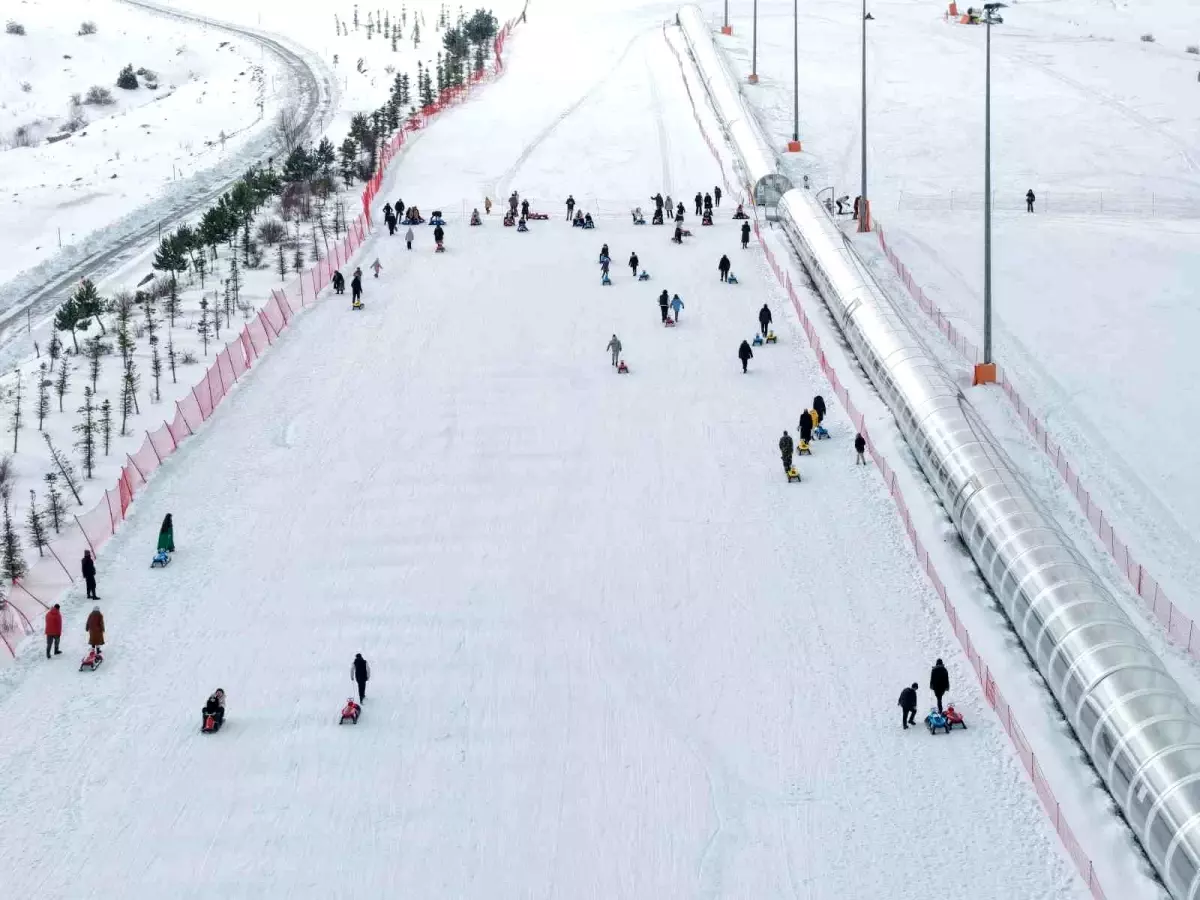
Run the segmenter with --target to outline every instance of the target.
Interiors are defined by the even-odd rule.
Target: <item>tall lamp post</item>
[[[991,216],[992,212],[991,183],[991,152],[990,127],[991,121],[990,30],[992,23],[1001,21],[997,11],[1008,6],[1002,2],[992,2],[983,4],[984,20],[986,33],[985,44],[985,130],[984,191],[984,335],[983,362],[975,366],[973,384],[995,383],[997,374],[992,354],[992,301]]]
[[[720,32],[725,35],[732,35],[732,28],[729,22],[729,5],[728,0],[725,0],[724,7],[724,23]]]
[[[749,83],[757,84],[759,80],[757,72],[757,0],[754,0],[753,7],[752,46],[752,71],[748,78]]]
[[[867,232],[871,231],[870,209],[868,197],[867,125],[867,21],[873,21],[873,17],[866,9],[866,0],[863,0],[861,60],[861,174],[859,220],[859,232]]]
[[[794,119],[793,136],[788,145],[788,152],[801,152],[802,147],[799,137],[799,112],[798,89],[798,0],[793,0],[794,12],[793,46],[794,54],[793,90],[794,108]]]

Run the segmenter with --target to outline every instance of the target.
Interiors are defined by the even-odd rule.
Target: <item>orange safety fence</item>
[[[127,456],[118,480],[91,509],[73,517],[73,524],[46,546],[25,577],[14,581],[8,599],[0,597],[0,642],[14,657],[20,640],[39,631],[17,600],[48,610],[60,593],[76,581],[66,561],[77,561],[86,548],[96,557],[123,522],[135,497],[148,482],[152,473],[213,415],[217,407],[288,326],[300,310],[314,304],[336,270],[346,265],[365,241],[371,226],[370,207],[384,180],[385,172],[404,144],[406,133],[426,126],[434,115],[462,101],[472,88],[503,73],[502,50],[513,25],[511,21],[502,28],[494,42],[495,55],[490,75],[478,72],[467,86],[442,91],[437,103],[412,116],[385,146],[374,175],[362,192],[363,213],[347,226],[346,234],[332,244],[326,243],[326,256],[283,287],[272,289],[269,298],[235,338],[228,342],[189,393],[175,403],[173,418],[146,435],[139,449]]]
[[[997,714],[1016,750],[1023,767],[1031,779],[1036,793],[1057,834],[1095,900],[1105,900],[1106,896],[1091,860],[1079,844],[1029,744],[995,681],[994,674],[976,649],[916,528],[894,471],[871,439],[864,414],[859,410],[826,355],[818,332],[802,304],[790,276],[779,263],[760,230],[757,207],[754,207],[754,233],[763,249],[767,262],[779,283],[785,290],[823,373],[853,425],[866,438],[868,451],[882,476],[921,568],[928,577],[970,664],[982,686],[985,699]],[[688,86],[687,91],[695,120],[720,169],[726,188],[731,194],[746,188],[730,180],[720,153],[708,135]],[[688,80],[681,56],[668,38],[668,43],[680,64],[681,74],[687,87]]]
[[[1127,543],[1119,536],[1106,512],[1100,508],[1059,445],[1053,440],[1040,420],[1023,398],[1004,368],[997,365],[997,382],[1040,448],[1049,458],[1101,543],[1120,569],[1136,593],[1166,633],[1168,640],[1185,650],[1193,659],[1200,660],[1200,634],[1193,619],[1179,609],[1168,597],[1157,581],[1135,557]],[[957,329],[946,315],[914,280],[911,273],[887,242],[883,229],[876,222],[880,245],[902,282],[921,310],[930,318],[956,351],[970,363],[978,363],[983,357],[977,346]]]

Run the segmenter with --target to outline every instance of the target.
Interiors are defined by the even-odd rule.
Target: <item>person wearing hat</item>
[[[357,653],[352,664],[352,680],[356,682],[358,688],[359,702],[365,701],[365,694],[366,684],[370,676],[370,671],[368,662],[364,659],[361,653]]]
[[[60,605],[56,603],[46,614],[45,619],[46,653],[47,660],[51,657],[52,648],[55,655],[60,654],[59,644],[62,632],[62,618]]]
[[[911,725],[916,725],[917,698],[918,684],[914,682],[911,686],[903,689],[899,697],[898,705],[902,708],[902,725],[905,730]]]
[[[85,628],[88,634],[89,644],[92,648],[97,650],[105,644],[105,624],[103,615],[100,610],[99,606],[95,606],[86,621]]]
[[[943,713],[942,698],[950,690],[950,685],[948,672],[943,663],[942,659],[938,658],[931,670],[929,689],[934,693],[936,700],[936,706],[939,713]]]

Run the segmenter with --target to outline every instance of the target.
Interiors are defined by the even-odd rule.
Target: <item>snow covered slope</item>
[[[805,482],[786,485],[774,444],[823,384],[753,251],[743,255],[727,207],[685,247],[617,212],[584,233],[556,218],[518,235],[492,217],[482,229],[450,225],[447,255],[435,256],[427,226],[410,254],[396,238],[377,241],[383,277],[368,279],[362,313],[339,297],[305,315],[199,435],[164,467],[102,559],[99,587],[108,621],[109,659],[95,675],[75,672],[87,603],[71,599],[66,656],[51,663],[29,654],[0,685],[0,841],[13,894],[51,897],[134,896],[695,897],[927,898],[929,867],[951,859],[978,898],[1083,898],[1000,727],[977,694],[874,471],[854,467],[846,417],[831,407],[832,440],[799,462]],[[478,183],[512,186],[558,217],[567,192],[618,211],[664,185],[680,196],[711,188],[718,176],[692,122],[655,7],[627,3],[535,12],[513,39],[507,76],[414,142],[387,191],[427,208],[422,196],[478,196]],[[897,729],[895,695],[943,655],[972,729],[947,737]],[[374,676],[360,725],[336,726],[355,651],[370,659]],[[775,308],[780,345],[762,348],[744,376],[735,357],[764,299]],[[218,685],[229,693],[229,722],[218,736],[199,736],[199,704]],[[158,520],[173,511],[179,554],[164,572],[147,568]],[[678,329],[662,329],[654,297],[665,287],[687,303]],[[633,372],[614,375],[603,347],[615,330]],[[595,258],[602,241],[613,249],[615,285],[601,288]],[[621,263],[635,249],[654,280],[636,284]],[[727,251],[743,284],[721,286],[714,267]],[[46,773],[58,773],[63,789],[47,802]]]

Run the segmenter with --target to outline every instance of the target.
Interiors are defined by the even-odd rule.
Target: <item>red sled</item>
[[[445,252],[444,243],[438,242],[434,252],[441,253]]]
[[[676,323],[669,315],[663,322],[664,327],[675,327]]]
[[[339,725],[344,724],[348,721],[356,725],[361,711],[361,706],[351,699],[348,699],[341,712]]]
[[[103,662],[102,652],[97,648],[92,648],[81,662],[79,671],[86,669],[93,671]]]
[[[962,727],[965,731],[966,727],[962,714],[955,710],[952,705],[948,705],[944,710],[944,714],[947,724],[947,730],[956,726]]]
[[[618,364],[617,370],[618,374],[626,374],[630,371],[624,360],[620,360]]]

